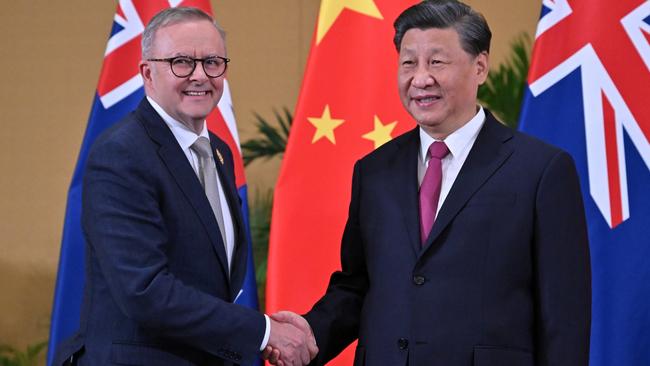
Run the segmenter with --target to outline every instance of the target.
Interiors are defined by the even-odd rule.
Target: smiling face
[[[225,75],[215,78],[207,77],[200,62],[198,62],[194,71],[190,76],[183,78],[176,77],[172,72],[168,62],[156,62],[143,60],[140,64],[140,71],[144,81],[146,94],[159,104],[170,116],[184,124],[194,131],[199,133],[208,114],[215,108],[223,93]],[[206,20],[196,20],[183,22],[163,27],[156,31],[150,58],[166,58],[178,56],[187,56],[193,58],[204,58],[212,56],[226,56],[224,41],[218,31],[212,23]]]
[[[488,71],[488,55],[484,51],[475,57],[463,50],[458,33],[454,28],[435,28],[421,29],[413,28],[406,32],[402,40],[399,55],[398,84],[400,97],[403,105],[420,126],[431,136],[438,139],[443,139],[469,121],[476,113],[478,87],[485,81]]]

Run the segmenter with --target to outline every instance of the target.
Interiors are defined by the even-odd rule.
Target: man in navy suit
[[[584,366],[588,365],[590,325],[590,262],[582,199],[574,163],[567,153],[502,125],[488,111],[477,105],[477,88],[486,81],[491,33],[484,17],[466,5],[454,0],[423,1],[403,12],[395,22],[395,45],[399,54],[398,81],[402,103],[419,126],[376,150],[355,163],[349,214],[341,245],[341,270],[332,274],[327,292],[304,318],[285,312],[274,315],[275,319],[290,320],[306,331],[313,330],[320,352],[313,364],[324,364],[358,338],[354,365],[469,366]],[[272,361],[283,361],[281,352],[267,353]]]
[[[316,352],[312,338],[292,325],[279,323],[258,312],[233,303],[239,292],[246,272],[247,255],[246,234],[235,183],[232,154],[226,144],[207,130],[205,119],[222,97],[227,60],[223,32],[209,15],[195,8],[173,8],[161,12],[152,19],[143,33],[142,50],[143,59],[139,65],[146,96],[135,111],[100,137],[94,145],[88,159],[83,188],[83,228],[87,244],[85,293],[79,332],[58,348],[55,364],[102,365],[214,365],[251,364],[267,344],[288,353],[289,363],[306,364]]]

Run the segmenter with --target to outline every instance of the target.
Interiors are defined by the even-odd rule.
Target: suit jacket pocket
[[[110,356],[112,365],[147,366],[152,365],[167,365],[191,366],[195,364],[190,362],[185,358],[171,352],[152,345],[121,343],[113,343]]]
[[[353,366],[364,366],[365,364],[365,347],[361,346],[357,346],[355,353]]]
[[[474,366],[534,366],[534,358],[532,353],[524,350],[497,346],[474,346]]]

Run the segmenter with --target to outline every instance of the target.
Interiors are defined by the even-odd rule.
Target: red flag
[[[393,20],[416,0],[359,0],[343,2],[331,0],[322,0],[317,25],[289,140],[275,192],[269,252],[266,310],[270,313],[284,309],[304,313],[324,294],[331,273],[340,268],[339,255],[340,241],[347,216],[353,163],[382,144],[414,127],[414,122],[401,105],[397,90],[397,53],[393,45]],[[330,364],[352,365],[352,353],[347,351]]]

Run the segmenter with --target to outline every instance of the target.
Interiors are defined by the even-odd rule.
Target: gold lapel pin
[[[224,164],[224,160],[222,155],[220,151],[218,150],[220,149],[215,149],[215,151],[219,160],[222,166]]]

